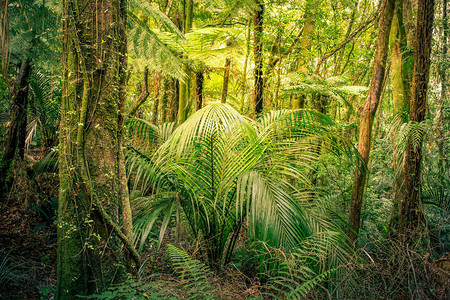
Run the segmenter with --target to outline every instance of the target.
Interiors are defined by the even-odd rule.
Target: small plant
[[[170,244],[169,243],[167,250],[168,255],[173,263],[175,271],[180,275],[181,281],[185,286],[189,299],[214,299],[211,286],[207,279],[212,277],[212,273],[207,266],[198,260],[192,258],[184,251]]]
[[[11,251],[9,251],[4,257],[1,263],[0,264],[0,286],[2,286],[6,283],[10,281],[16,282],[17,278],[18,279],[22,277],[16,273],[16,269],[21,265],[10,261],[10,257],[9,255]]]
[[[114,285],[113,285],[107,290],[99,294],[95,294],[88,296],[79,296],[80,298],[89,299],[116,300],[114,299],[128,300],[160,300],[177,300],[177,298],[169,296],[162,295],[158,293],[152,292],[147,292],[152,289],[151,284],[145,284],[141,282],[137,282],[131,279],[129,279],[123,283]]]

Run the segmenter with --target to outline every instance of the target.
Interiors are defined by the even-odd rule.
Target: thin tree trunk
[[[243,70],[242,83],[241,102],[240,113],[243,113],[245,102],[245,95],[247,91],[247,69],[250,52],[250,46],[251,30],[250,28],[252,20],[250,17],[248,21],[248,26],[246,42],[247,42],[246,47],[246,55],[245,57]]]
[[[351,228],[348,233],[349,237],[352,241],[356,241],[359,230],[360,222],[360,216],[364,190],[367,177],[366,167],[369,160],[370,151],[371,135],[374,117],[376,113],[378,106],[382,89],[383,79],[385,75],[389,41],[389,36],[392,22],[395,0],[384,0],[379,25],[379,29],[377,41],[377,47],[374,62],[373,73],[368,95],[361,116],[359,136],[358,147],[358,151],[361,156],[362,160],[356,170],[354,179],[351,204],[349,214],[349,225]]]
[[[185,63],[183,66],[183,71],[188,75],[184,82],[179,82],[179,94],[178,121],[178,125],[182,124],[187,118],[187,108],[189,96],[190,85],[190,81],[189,79],[190,75],[189,69]],[[184,0],[184,12],[183,33],[185,34],[189,33],[192,27],[193,17],[193,0]]]
[[[337,62],[335,66],[334,75],[336,76],[341,74],[341,67],[342,61],[344,57],[345,51],[345,47],[344,45],[340,51],[339,49],[339,54],[337,60]],[[349,25],[348,25],[346,34],[346,38],[347,40],[352,31],[354,23],[358,5],[358,1],[356,1],[355,6],[353,9],[350,19]]]
[[[180,84],[179,80],[174,80],[171,85],[171,90],[173,91],[171,96],[170,105],[170,110],[167,121],[172,122],[176,122],[178,115],[179,101],[180,97],[179,94]]]
[[[126,49],[126,1],[121,0],[98,2],[83,0],[64,0],[63,5],[64,22],[63,49],[63,76],[59,166],[60,178],[60,187],[58,217],[58,261],[56,299],[75,299],[76,295],[86,295],[105,290],[112,284],[126,281],[125,258],[121,250],[125,248],[139,268],[139,257],[132,243],[131,211],[129,205],[122,144],[123,140],[123,111],[125,91]],[[123,219],[123,227],[118,226],[121,214]]]
[[[195,92],[196,104],[195,102],[196,107],[196,111],[201,109],[203,105],[203,88],[204,76],[203,71],[200,71],[196,73],[196,87]]]
[[[415,42],[414,63],[414,67],[411,104],[409,115],[409,121],[416,124],[425,120],[427,101],[427,95],[430,65],[431,42],[434,18],[434,12],[435,0],[419,0],[418,7],[417,26]],[[401,175],[403,180],[400,188],[399,199],[399,219],[398,230],[400,234],[405,234],[408,236],[415,230],[423,216],[423,212],[420,206],[421,194],[421,171],[422,149],[422,141],[418,142],[413,136],[409,136],[405,153],[403,167]]]
[[[161,118],[161,122],[163,123],[167,122],[167,109],[169,102],[168,104],[169,85],[169,78],[165,77],[163,81],[162,90],[162,94],[160,106]]]
[[[19,72],[13,93],[10,108],[10,124],[7,137],[5,150],[1,161],[0,162],[0,196],[6,194],[8,188],[6,183],[9,176],[8,176],[14,159],[17,155],[22,160],[24,156],[24,148],[26,132],[27,118],[28,86],[28,82],[31,72],[31,68],[30,61],[26,60],[21,63],[20,66]]]
[[[448,87],[447,73],[446,60],[448,60],[448,39],[450,28],[449,28],[447,12],[448,0],[443,0],[442,31],[443,31],[442,38],[442,49],[440,54],[439,73],[440,78],[441,82],[441,91],[439,99],[437,105],[437,111],[435,119],[436,127],[436,142],[438,150],[438,159],[439,171],[444,172],[448,169],[446,165],[446,157],[445,152],[446,142],[443,131],[443,127],[445,123],[444,108],[445,99],[447,99]]]
[[[155,70],[154,74],[153,79],[154,77],[153,84],[153,89],[154,99],[152,115],[152,123],[156,125],[158,124],[158,111],[161,94],[162,93],[161,88],[161,74]]]
[[[148,84],[148,69],[149,68],[145,67],[143,77],[141,94],[140,95],[137,102],[135,104],[131,110],[129,114],[130,116],[134,116],[141,105],[144,104],[147,99],[149,95]]]
[[[231,62],[229,58],[226,58],[225,62],[224,71],[224,76],[222,92],[222,96],[221,103],[226,103],[226,101],[228,90],[228,83],[229,79],[230,67]]]
[[[256,3],[257,7],[254,13],[253,23],[254,29],[254,33],[253,37],[254,43],[254,54],[255,66],[254,70],[255,74],[254,89],[254,101],[255,117],[259,117],[262,113],[263,109],[263,90],[264,86],[263,77],[263,51],[262,47],[263,29],[263,25],[264,5],[263,0],[257,0]]]
[[[305,18],[305,22],[303,27],[302,34],[299,41],[300,51],[300,58],[298,62],[297,71],[301,72],[306,74],[309,61],[309,52],[311,48],[311,42],[313,33],[315,28],[316,20],[317,2],[309,0],[306,5],[305,11],[306,11],[304,18]],[[298,95],[294,95],[292,105],[293,109],[297,109],[304,108],[306,97],[303,93]]]

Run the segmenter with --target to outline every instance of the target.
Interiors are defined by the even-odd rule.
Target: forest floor
[[[26,155],[24,165],[15,167],[12,188],[7,199],[0,199],[0,299],[39,299],[43,300],[52,299],[56,284],[57,276],[57,237],[56,218],[58,191],[59,185],[57,174],[51,172],[34,175],[31,166],[42,158],[42,152],[37,150]],[[166,254],[167,245],[172,240],[170,229],[164,238],[161,248],[156,247],[156,241],[141,254],[145,267],[140,273],[140,277],[146,282],[154,282],[154,287],[167,295],[182,299],[186,296]],[[214,288],[226,299],[233,299],[238,300],[260,295],[260,285],[257,276],[248,277],[236,268],[227,268],[214,282]],[[196,246],[189,245],[187,251],[198,259],[201,251],[191,248]]]
[[[0,299],[41,299],[42,296],[51,292],[56,283],[56,226],[53,222],[49,221],[39,213],[35,207],[22,203],[11,201],[0,205],[0,263],[12,267],[11,272],[6,276],[11,279],[0,287]]]

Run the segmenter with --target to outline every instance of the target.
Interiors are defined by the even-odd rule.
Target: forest
[[[450,140],[449,33],[448,0],[49,0],[0,0],[0,299],[394,299],[450,299]]]

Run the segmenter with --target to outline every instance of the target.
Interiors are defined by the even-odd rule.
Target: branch
[[[321,64],[323,63],[323,61],[327,59],[333,55],[338,51],[344,47],[358,35],[364,31],[371,23],[377,19],[379,13],[378,9],[374,14],[373,16],[368,19],[360,26],[355,30],[345,39],[339,45],[335,46],[332,50],[328,52],[320,58],[317,64],[316,68],[314,72],[315,73],[317,74]]]
[[[94,204],[100,214],[101,218],[103,219],[105,223],[111,227],[123,243],[133,258],[136,264],[136,268],[139,269],[141,264],[140,259],[140,257],[137,251],[131,242],[124,234],[121,229],[111,218],[104,210],[103,208],[98,201],[97,197],[94,196]]]
[[[287,49],[277,57],[270,60],[269,63],[269,69],[270,69],[274,68],[276,64],[280,61],[280,59],[291,53],[295,48],[296,44],[302,35],[303,31],[303,26],[302,28],[294,39],[290,47]]]
[[[135,115],[135,114],[139,108],[146,100],[149,95],[148,84],[148,69],[149,68],[145,67],[144,72],[142,90],[141,95],[140,95],[138,100],[134,106],[129,114],[131,116]]]

